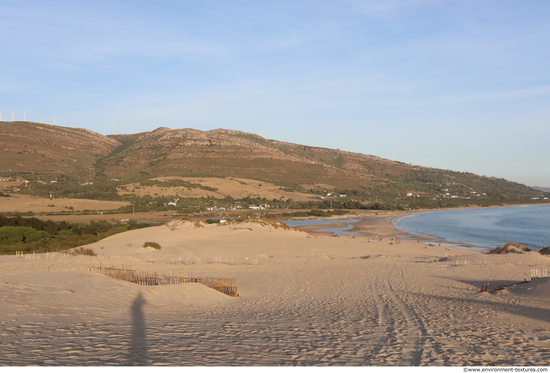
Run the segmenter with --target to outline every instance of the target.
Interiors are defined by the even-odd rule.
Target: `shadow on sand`
[[[142,307],[146,302],[140,291],[131,306],[132,322],[132,332],[127,365],[132,366],[146,365],[148,360],[147,355],[147,348],[145,326],[144,317]]]

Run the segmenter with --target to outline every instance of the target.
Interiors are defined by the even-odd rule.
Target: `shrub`
[[[82,247],[78,248],[73,250],[73,254],[77,255],[81,255],[94,256],[96,255],[94,251],[93,250],[88,248],[85,249]]]
[[[143,246],[144,248],[147,247],[152,247],[156,249],[157,250],[161,250],[161,245],[155,242],[145,242]]]
[[[29,227],[0,227],[0,244],[8,245],[20,242],[30,243],[44,238],[48,238],[50,236],[47,232]]]

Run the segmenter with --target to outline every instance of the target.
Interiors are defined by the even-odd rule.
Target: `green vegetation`
[[[149,180],[145,179],[138,182],[143,186],[147,186],[170,187],[185,187],[191,189],[196,188],[214,192],[218,190],[218,188],[211,187],[202,185],[198,183],[193,183],[189,182],[179,179],[173,179],[165,181],[153,180]]]
[[[144,248],[148,247],[152,247],[157,250],[161,250],[161,245],[156,242],[145,242],[143,246]]]
[[[19,194],[26,194],[35,195],[47,198],[73,198],[102,200],[118,201],[122,199],[117,192],[117,186],[122,182],[102,179],[94,179],[93,184],[89,184],[85,185],[78,179],[73,178],[69,176],[60,175],[56,183],[50,183],[40,182],[39,178],[31,179],[26,185],[21,184]]]
[[[47,232],[42,230],[37,230],[33,228],[27,227],[0,227],[0,246],[9,245],[15,244],[20,242],[31,243],[50,236]]]
[[[308,211],[300,211],[289,213],[284,213],[284,212],[280,215],[283,217],[307,217],[311,216],[322,217],[330,217],[335,215],[339,216],[341,215],[345,215],[350,213],[350,211],[342,210],[323,211],[321,210],[312,210]]]
[[[90,224],[80,223],[54,222],[50,220],[44,221],[34,218],[24,218],[20,216],[14,217],[7,217],[0,215],[0,254],[15,254],[17,251],[25,253],[36,252],[41,253],[68,249],[96,242],[111,235],[127,230],[145,228],[155,224],[149,224],[139,223],[132,221],[125,225],[117,224],[111,224],[104,220],[97,222],[91,220]]]

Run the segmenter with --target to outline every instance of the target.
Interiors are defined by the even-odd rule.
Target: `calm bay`
[[[474,246],[495,248],[503,245],[508,242],[519,243],[534,250],[540,250],[544,247],[550,246],[550,205],[536,205],[534,206],[521,206],[490,208],[457,210],[426,212],[410,215],[400,218],[394,219],[393,224],[398,229],[411,233],[459,243],[468,243]]]

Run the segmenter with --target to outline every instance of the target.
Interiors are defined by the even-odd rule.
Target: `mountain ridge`
[[[306,191],[322,195],[333,190],[363,200],[393,200],[410,198],[441,199],[447,198],[500,200],[505,202],[522,201],[543,197],[542,193],[524,185],[500,178],[480,176],[472,173],[444,170],[385,159],[372,155],[266,139],[256,134],[221,128],[205,131],[190,128],[178,129],[160,127],[150,132],[104,136],[89,130],[26,122],[0,122],[0,148],[3,156],[0,160],[0,175],[52,179],[63,176],[77,182],[100,180],[115,180],[136,181],[161,177],[234,177],[266,181],[294,191]]]

